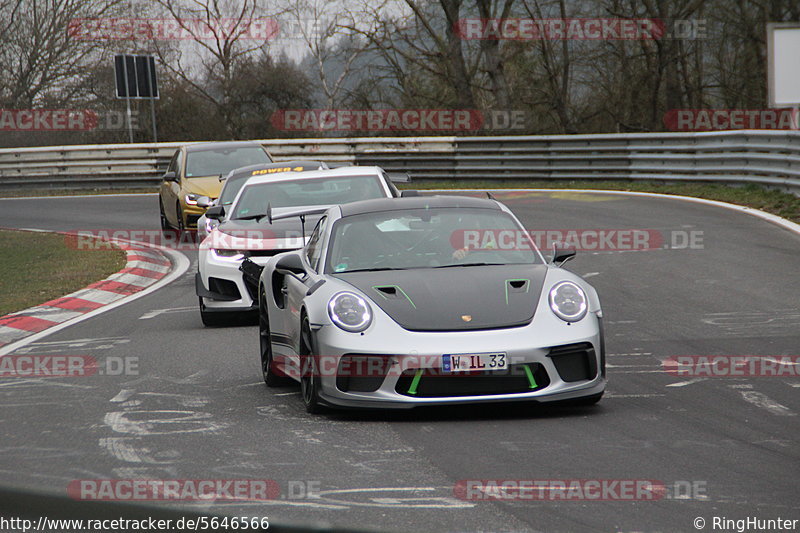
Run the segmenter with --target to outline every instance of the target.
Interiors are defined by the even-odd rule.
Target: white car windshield
[[[250,176],[245,174],[245,175],[229,178],[225,182],[219,198],[219,205],[223,205],[226,206],[232,204],[238,193],[245,184],[247,180]]]
[[[368,176],[343,176],[279,181],[255,184],[247,184],[242,190],[231,211],[234,219],[247,218],[265,214],[269,204],[272,208],[342,204],[356,201],[388,197],[379,177],[375,175]]]
[[[541,263],[541,258],[519,225],[505,212],[492,209],[460,208],[433,208],[369,213],[345,217],[336,222],[328,256],[326,273],[341,273],[362,270],[404,269],[493,264],[520,264]]]

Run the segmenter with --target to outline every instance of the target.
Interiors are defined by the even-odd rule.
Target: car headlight
[[[582,319],[586,314],[588,309],[586,296],[583,290],[576,284],[570,281],[562,281],[553,286],[549,294],[549,305],[554,314],[566,322],[576,322]]]
[[[193,193],[190,193],[185,196],[185,203],[188,205],[197,205],[197,200],[201,195]]]
[[[216,248],[212,249],[214,256],[218,259],[225,261],[230,261],[234,262],[243,260],[247,256],[247,252],[242,250],[224,249],[219,249]]]
[[[369,305],[364,298],[350,292],[340,292],[332,297],[328,304],[328,312],[331,319],[337,326],[346,331],[351,332],[359,332],[363,331],[370,325],[372,318],[372,312]]]

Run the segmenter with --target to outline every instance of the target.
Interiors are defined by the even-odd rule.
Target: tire
[[[160,198],[159,199],[160,222],[162,232],[169,231],[171,228],[167,220],[166,216],[164,212],[163,204]]]
[[[183,218],[182,210],[179,203],[176,203],[177,229],[176,227],[177,236],[178,238],[182,237],[185,231],[185,226]]]
[[[259,336],[260,360],[263,378],[266,386],[271,388],[287,386],[291,384],[292,380],[280,371],[276,369],[273,357],[272,348],[270,338],[270,329],[266,303],[266,298],[263,287],[259,291],[259,307],[258,316]]]
[[[309,321],[307,317],[303,315],[301,330],[300,352],[301,368],[302,373],[300,385],[301,387],[301,398],[308,414],[319,414],[324,412],[325,410],[320,401],[319,394],[319,377],[313,349],[314,343]]]
[[[220,312],[208,312],[202,298],[198,296],[201,319],[204,326],[211,327],[226,325],[228,321],[228,313]]]

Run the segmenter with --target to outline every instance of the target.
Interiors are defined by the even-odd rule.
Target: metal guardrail
[[[721,132],[480,137],[432,137],[285,139],[259,140],[277,160],[312,158],[331,162],[378,165],[389,171],[407,171],[417,180],[476,180],[541,179],[545,180],[602,179],[694,180],[760,184],[781,187],[800,195],[800,131],[737,130]],[[66,188],[70,189],[155,187],[173,152],[181,143],[95,145],[0,149],[0,189]]]

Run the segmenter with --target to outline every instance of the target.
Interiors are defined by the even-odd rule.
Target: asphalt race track
[[[193,265],[175,282],[152,294],[65,329],[19,350],[16,354],[86,354],[101,360],[137,362],[137,369],[124,375],[39,379],[0,379],[0,474],[4,484],[65,494],[69,482],[80,479],[269,479],[278,482],[283,496],[268,502],[170,503],[221,514],[267,516],[274,522],[320,523],[382,531],[695,531],[695,518],[702,517],[711,532],[713,518],[800,519],[800,397],[800,377],[679,377],[665,372],[661,362],[672,355],[800,355],[800,235],[743,213],[679,200],[566,192],[499,194],[530,229],[652,229],[664,237],[667,246],[645,251],[580,252],[567,268],[586,277],[598,290],[604,307],[610,383],[605,398],[595,407],[555,408],[504,404],[394,412],[341,412],[317,417],[305,414],[296,387],[268,390],[260,379],[256,327],[203,328],[193,287],[196,254],[186,252]],[[158,228],[156,195],[0,200],[0,226],[57,230]],[[668,488],[666,496],[655,501],[465,500],[453,493],[458,480],[659,480]],[[686,235],[695,235],[695,247],[682,247]]]

